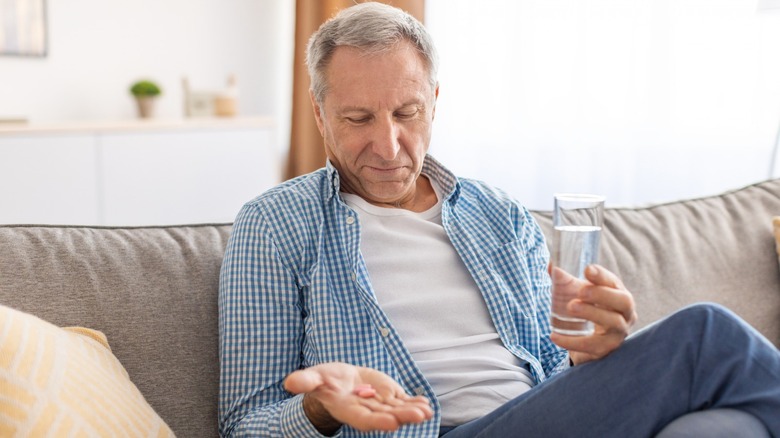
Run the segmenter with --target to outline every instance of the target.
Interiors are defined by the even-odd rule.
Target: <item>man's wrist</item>
[[[324,407],[316,398],[307,393],[308,394],[304,394],[302,404],[304,412],[311,423],[321,434],[328,436],[334,436],[336,433],[342,425],[339,421],[332,417],[328,411]]]

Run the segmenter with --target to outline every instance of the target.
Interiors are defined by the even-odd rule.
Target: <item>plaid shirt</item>
[[[283,389],[283,381],[291,371],[327,362],[338,361],[378,369],[392,377],[411,394],[426,395],[431,401],[436,415],[425,423],[401,427],[394,437],[437,437],[440,419],[439,406],[435,395],[377,301],[360,250],[360,225],[357,215],[339,198],[339,175],[329,162],[325,168],[281,184],[246,204],[238,214],[228,243],[220,277],[219,320],[221,372],[219,406],[220,433],[225,436],[320,437],[306,417],[302,407],[302,395],[294,396]],[[550,280],[546,270],[549,256],[541,230],[528,211],[503,193],[477,181],[457,178],[429,155],[425,158],[423,173],[439,182],[447,196],[442,204],[442,224],[454,246],[482,292],[499,335],[507,349],[528,364],[537,383],[569,366],[567,353],[549,341]],[[340,436],[387,436],[380,432],[363,434],[347,426],[340,429]]]

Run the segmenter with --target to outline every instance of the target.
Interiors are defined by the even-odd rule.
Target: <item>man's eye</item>
[[[401,119],[410,119],[414,117],[417,113],[417,111],[410,111],[412,112],[407,112],[397,113],[396,116],[397,117]]]
[[[364,124],[368,122],[370,118],[366,117],[347,117],[346,120],[351,123],[356,124]]]

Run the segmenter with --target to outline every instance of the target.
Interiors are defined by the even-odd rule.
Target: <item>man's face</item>
[[[341,47],[336,49],[326,71],[328,89],[321,108],[312,97],[318,127],[324,138],[326,154],[341,176],[341,191],[359,195],[370,203],[399,205],[414,200],[417,180],[429,145],[438,89],[432,90],[428,78],[428,73],[420,56],[410,43],[404,42],[390,51],[375,55],[365,55],[355,48]]]

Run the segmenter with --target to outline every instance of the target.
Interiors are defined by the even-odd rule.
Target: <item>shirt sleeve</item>
[[[540,334],[540,359],[545,375],[549,377],[569,368],[569,356],[567,351],[556,345],[550,340],[551,328],[550,320],[551,302],[551,280],[547,270],[550,257],[549,251],[541,228],[527,209],[523,208],[525,245],[527,252],[528,271],[532,273],[533,288],[535,292],[537,306],[536,313]]]
[[[240,437],[256,436],[271,437],[321,437],[303,412],[302,396],[294,396],[283,389],[283,381],[287,375],[301,367],[301,347],[304,335],[301,299],[295,275],[283,262],[267,218],[256,205],[248,204],[239,212],[227,245],[220,275],[219,292],[220,378],[219,413],[219,430],[221,436]]]

